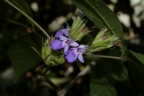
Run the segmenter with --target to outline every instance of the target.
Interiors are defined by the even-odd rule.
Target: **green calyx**
[[[54,51],[51,49],[51,45],[50,45],[53,40],[53,38],[50,39],[45,41],[45,43],[43,43],[41,53],[42,58],[47,65],[51,66],[55,66],[61,64],[65,62],[64,54],[62,53],[60,52],[62,51]]]
[[[51,45],[52,40],[53,42],[53,38],[49,38],[51,39],[45,39],[47,40],[43,41],[42,42],[41,54],[34,48],[32,47],[39,55],[45,63],[46,64],[49,66],[55,66],[61,64],[63,64],[65,61],[64,54],[60,51],[54,51],[52,50],[50,45]]]
[[[50,58],[50,61],[48,61],[48,65],[51,66],[55,66],[61,64],[63,64],[65,61],[64,54],[62,54],[58,51],[53,51],[49,58]]]
[[[51,49],[50,45],[51,39],[47,40],[49,39],[45,40],[45,42],[42,41],[41,55],[41,56],[44,61],[48,59],[48,58],[51,53]]]

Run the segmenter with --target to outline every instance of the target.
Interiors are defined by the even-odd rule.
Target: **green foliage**
[[[133,51],[129,50],[129,54],[131,57],[131,58],[135,59],[143,65],[144,65],[144,55],[139,53],[137,53]]]
[[[12,43],[8,50],[8,54],[9,58],[11,61],[15,71],[15,81],[16,81],[23,75],[24,75],[25,72],[33,68],[38,64],[40,63],[41,59],[37,53],[31,48],[32,46],[36,48],[36,49],[40,51],[41,41],[42,40],[34,35],[36,34],[28,34],[23,36],[22,36]]]
[[[138,63],[134,61],[129,58],[128,58],[127,62],[130,79],[133,84],[135,90],[136,96],[143,96],[144,94],[144,90],[143,92],[144,86],[144,66],[143,66]]]
[[[113,34],[116,35],[120,36],[120,37],[122,41],[124,40],[123,31],[122,27],[117,17],[116,16],[107,6],[102,0],[72,0],[73,3],[84,12],[84,14],[100,29],[102,29],[104,27],[108,27]]]
[[[110,84],[107,78],[102,78],[98,79],[93,79],[95,80],[91,79],[90,84],[90,96],[117,96],[116,90],[115,90],[114,86]]]
[[[119,96],[118,94],[121,89],[122,91],[119,93],[123,96],[128,96],[132,95],[133,91],[133,88],[131,83],[129,79],[129,75],[127,70],[122,61],[110,59],[102,59],[99,58],[95,59],[97,63],[96,66],[93,66],[91,67],[90,76],[91,74],[90,79],[90,86],[91,96]],[[120,90],[120,88],[119,85],[116,84],[121,84],[122,85]],[[123,91],[126,90],[127,90],[127,92]]]
[[[91,66],[90,77],[90,96],[118,96],[116,94],[116,90],[113,85],[109,82],[108,78],[107,78],[105,73],[104,70],[102,70],[99,66],[95,67],[97,66]]]

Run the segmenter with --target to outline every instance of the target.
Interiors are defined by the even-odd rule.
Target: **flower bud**
[[[87,29],[89,28],[85,27],[85,26],[87,22],[87,20],[83,19],[79,16],[75,18],[73,22],[72,27],[70,29],[70,38],[73,38],[74,41],[78,41],[82,39],[82,37],[83,37],[88,33],[91,31]]]
[[[84,28],[79,32],[76,34],[74,34],[72,38],[76,41],[78,41],[82,39],[86,34],[90,32],[90,29],[89,31],[87,27],[86,27]]]
[[[93,45],[96,41],[97,42],[100,40],[104,39],[106,36],[108,29],[109,28],[105,27],[103,28],[102,28],[98,34],[96,36],[92,43]]]
[[[112,35],[111,32],[109,32],[107,28],[103,28],[97,35],[93,41],[91,45],[88,50],[90,52],[96,52],[101,51],[105,49],[107,49],[117,44],[117,42],[120,42],[120,38],[116,35]]]

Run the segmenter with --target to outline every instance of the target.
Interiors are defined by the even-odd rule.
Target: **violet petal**
[[[55,34],[55,38],[58,38],[63,35],[63,32],[60,30],[56,32],[58,33]]]
[[[64,36],[60,36],[60,40],[66,40],[69,39]]]
[[[85,48],[87,46],[84,45],[80,45],[79,48]]]
[[[83,58],[82,53],[79,53],[78,58],[82,63],[84,63],[84,59]]]
[[[76,42],[72,42],[70,45],[74,47],[76,47],[80,45]]]
[[[77,48],[79,49],[78,52],[85,52],[88,48],[88,46],[86,45],[81,45]]]
[[[70,49],[67,53],[66,58],[69,63],[73,63],[77,58],[78,55],[75,51],[74,53],[75,50]]]
[[[62,42],[59,40],[53,40],[51,43],[51,47],[53,50],[57,50],[62,48],[63,46],[62,47]]]
[[[63,31],[64,35],[68,37],[69,35],[69,31],[70,29],[68,23],[65,24],[67,24],[67,28]]]
[[[66,55],[68,51],[69,47],[68,45],[65,45],[64,50],[64,54]]]
[[[67,28],[69,29],[64,29],[62,30],[64,35],[68,37],[69,35],[69,30],[71,29]]]

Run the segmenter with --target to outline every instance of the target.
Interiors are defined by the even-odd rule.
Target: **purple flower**
[[[82,55],[84,51],[85,52],[88,48],[88,46],[86,45],[80,45],[79,47],[75,48],[68,49],[70,50],[67,52],[66,58],[69,63],[73,63],[77,58],[83,63],[84,63],[84,60]]]
[[[66,55],[68,50],[70,46],[75,47],[79,46],[79,44],[71,39],[69,39],[63,36],[60,36],[60,40],[62,40],[62,45],[64,49],[64,54]]]
[[[68,38],[64,36],[60,36],[60,38],[59,36],[60,40],[56,39],[52,41],[51,46],[53,50],[58,50],[64,48],[64,54],[66,55],[68,50],[70,46],[75,47],[79,46],[79,44],[78,43],[73,41],[73,40]]]
[[[55,34],[55,38],[59,38],[60,36],[64,36],[68,37],[69,35],[69,31],[70,29],[68,24],[67,23],[67,28],[63,29],[62,29],[56,32],[58,33]]]

